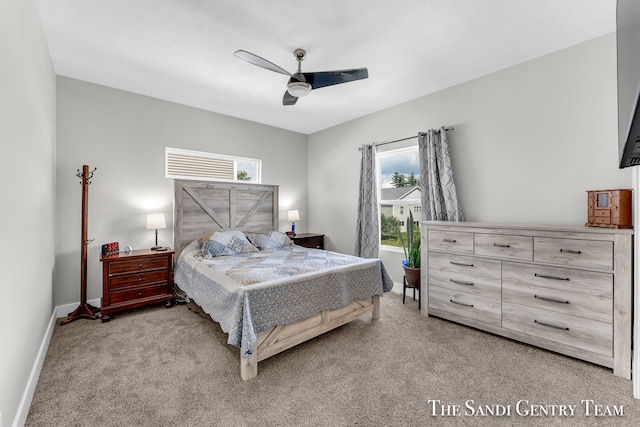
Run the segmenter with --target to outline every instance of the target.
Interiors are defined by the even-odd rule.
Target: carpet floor
[[[259,363],[259,376],[247,382],[240,380],[239,349],[226,344],[226,334],[192,303],[167,309],[157,305],[117,314],[107,323],[82,319],[64,326],[56,324],[25,426],[458,426],[462,425],[583,426],[640,426],[640,400],[633,399],[632,382],[614,376],[611,370],[440,319],[420,316],[415,300],[403,305],[401,296],[389,292],[382,299],[380,320],[372,321],[369,315]]]

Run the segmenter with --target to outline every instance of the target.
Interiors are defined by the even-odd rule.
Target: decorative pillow
[[[199,238],[197,240],[198,243],[201,247],[205,241],[210,239],[214,233],[215,232],[209,232],[204,234]]]
[[[202,253],[205,258],[209,258],[226,255],[234,255],[242,253],[258,251],[258,249],[252,245],[241,231],[235,230],[228,231],[216,231],[209,239],[204,241],[202,247]]]
[[[252,243],[261,250],[266,249],[275,249],[284,246],[290,246],[294,243],[289,239],[287,235],[278,231],[270,231],[268,232],[253,233],[249,235],[249,237]]]
[[[199,237],[194,243],[196,243],[196,248],[199,252],[198,253],[199,256],[203,256],[205,255],[203,249],[204,243],[210,239],[214,233],[215,232],[208,232]]]

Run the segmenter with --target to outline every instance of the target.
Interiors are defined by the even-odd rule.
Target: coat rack
[[[61,321],[61,326],[81,318],[90,319],[94,320],[100,317],[98,314],[93,314],[98,312],[99,308],[92,306],[87,303],[87,294],[86,290],[87,284],[87,247],[94,239],[88,239],[87,233],[88,201],[88,187],[91,183],[92,176],[97,169],[95,167],[91,172],[88,165],[83,165],[82,173],[78,168],[76,177],[81,178],[82,192],[82,209],[81,232],[81,279],[80,283],[81,291],[81,299],[78,308],[69,314],[67,318]]]

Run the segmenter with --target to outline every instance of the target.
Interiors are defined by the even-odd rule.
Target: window
[[[380,198],[379,203],[381,234],[381,246],[403,247],[398,234],[405,233],[409,212],[413,212],[414,222],[420,221],[421,203],[419,176],[419,159],[417,146],[408,147],[376,153],[378,172],[378,186],[380,190]]]
[[[182,179],[191,179],[221,181],[241,181],[261,183],[261,161],[256,159],[247,158],[195,151],[166,147],[165,150],[165,175],[167,178]]]

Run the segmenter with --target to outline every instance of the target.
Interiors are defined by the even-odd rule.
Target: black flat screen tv
[[[618,102],[618,128],[620,168],[640,165],[640,108],[638,104],[640,92],[640,0],[617,0],[616,15]]]

